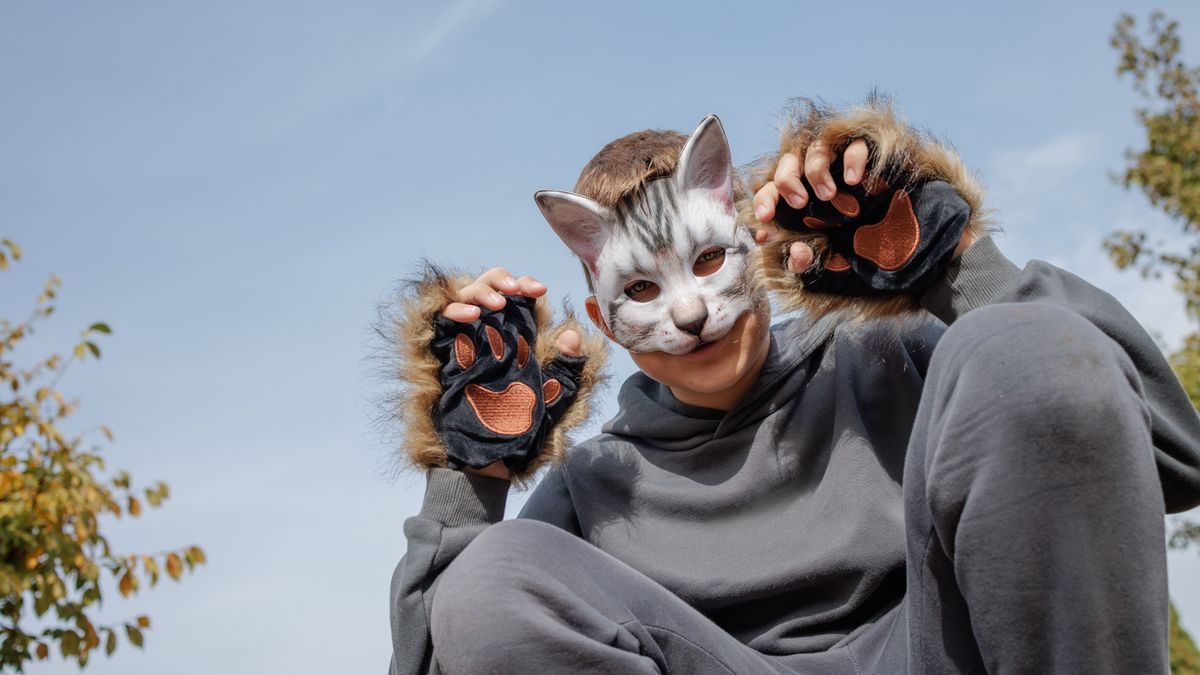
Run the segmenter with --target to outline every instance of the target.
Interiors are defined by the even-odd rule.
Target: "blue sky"
[[[1130,85],[1117,79],[1107,39],[1119,11],[1149,9],[1121,3],[756,3],[748,10],[731,3],[309,2],[214,3],[160,1],[4,3],[0,11],[0,233],[23,244],[27,260],[3,277],[0,316],[23,315],[37,288],[51,271],[65,280],[59,315],[39,333],[37,347],[66,346],[79,328],[101,318],[114,326],[101,361],[74,369],[62,385],[81,399],[80,430],[105,421],[118,433],[109,464],[171,483],[173,499],[136,523],[110,523],[113,539],[123,550],[140,551],[200,543],[211,562],[179,586],[170,582],[129,602],[111,593],[104,612],[117,620],[148,610],[155,622],[144,653],[127,648],[88,667],[94,673],[380,672],[389,654],[387,590],[391,570],[405,549],[401,523],[419,507],[421,479],[393,476],[388,442],[372,422],[382,385],[369,358],[374,307],[421,256],[467,267],[499,264],[541,277],[554,297],[584,297],[577,267],[541,220],[530,196],[538,188],[570,188],[582,164],[609,139],[647,126],[691,130],[707,112],[721,115],[739,163],[774,149],[783,104],[797,94],[850,103],[874,86],[895,94],[911,119],[953,140],[986,182],[1006,232],[999,244],[1019,264],[1035,256],[1060,264],[1113,293],[1171,346],[1189,327],[1169,286],[1112,271],[1099,246],[1104,234],[1119,227],[1145,227],[1170,241],[1171,225],[1107,177],[1138,137]],[[1172,591],[1190,627],[1200,629],[1200,555],[1172,555]],[[1200,6],[1169,1],[1158,6],[1180,19],[1192,62],[1200,61]],[[63,672],[56,662],[30,673]]]

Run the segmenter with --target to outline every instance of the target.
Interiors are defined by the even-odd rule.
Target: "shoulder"
[[[825,345],[835,347],[840,351],[856,351],[882,354],[899,350],[918,353],[931,351],[947,328],[944,324],[928,312],[921,311],[908,314],[870,319],[846,319],[831,315],[815,322],[803,316],[788,318],[773,325],[771,329],[774,338],[780,345],[790,345],[806,341],[815,343],[813,348]]]
[[[628,437],[607,433],[600,433],[572,447],[558,469],[567,482],[588,481],[599,479],[628,477],[630,473],[635,471],[641,456],[636,446]]]

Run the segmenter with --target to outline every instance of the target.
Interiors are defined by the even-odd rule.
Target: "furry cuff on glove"
[[[392,348],[392,372],[399,386],[389,402],[389,414],[402,424],[402,451],[416,468],[483,466],[503,460],[517,482],[525,481],[547,462],[560,460],[568,444],[567,433],[588,419],[591,392],[603,381],[602,372],[607,353],[603,337],[584,330],[571,314],[552,327],[550,307],[544,298],[507,297],[506,308],[496,311],[483,310],[480,319],[470,323],[453,322],[440,315],[443,307],[457,300],[458,290],[472,281],[468,276],[450,274],[428,265],[423,275],[400,292],[386,327]],[[554,345],[559,335],[569,328],[581,334],[583,357],[571,357],[556,353]]]
[[[819,315],[842,308],[863,316],[880,316],[917,308],[917,295],[943,273],[964,230],[979,236],[988,230],[982,188],[953,149],[900,120],[888,100],[873,96],[863,105],[840,112],[805,101],[783,134],[780,151],[760,168],[752,187],[756,191],[772,178],[780,157],[787,152],[803,158],[808,147],[819,141],[827,146],[837,158],[853,140],[863,139],[870,151],[866,180],[851,188],[844,183],[840,158],[830,167],[839,193],[828,202],[817,200],[805,178],[803,182],[811,197],[805,208],[796,211],[780,200],[774,223],[783,235],[761,249],[761,271],[784,305]],[[789,249],[797,241],[812,247],[815,256],[810,267],[798,274],[787,269]]]

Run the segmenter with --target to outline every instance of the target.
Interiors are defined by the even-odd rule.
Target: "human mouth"
[[[729,334],[726,334],[714,340],[706,342],[701,341],[691,350],[681,355],[686,358],[701,359],[716,352],[724,343]]]

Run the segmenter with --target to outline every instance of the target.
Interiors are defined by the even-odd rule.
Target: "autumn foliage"
[[[206,561],[203,550],[196,546],[147,554],[117,554],[104,534],[103,524],[110,518],[138,517],[146,507],[158,508],[170,494],[165,482],[137,489],[126,471],[107,472],[99,443],[113,442],[113,434],[105,425],[78,435],[67,433],[66,421],[79,406],[57,388],[70,366],[100,358],[99,339],[111,332],[105,323],[94,323],[82,332],[80,339],[66,355],[54,354],[22,365],[16,362],[16,351],[54,311],[59,279],[50,277],[25,320],[16,322],[0,317],[0,670],[19,670],[32,659],[48,659],[53,650],[82,667],[98,648],[111,655],[122,640],[141,648],[151,618],[139,614],[113,624],[98,623],[95,618],[106,589],[128,597],[168,576],[178,582],[185,572]],[[0,272],[20,258],[21,250],[12,241],[0,240]]]

